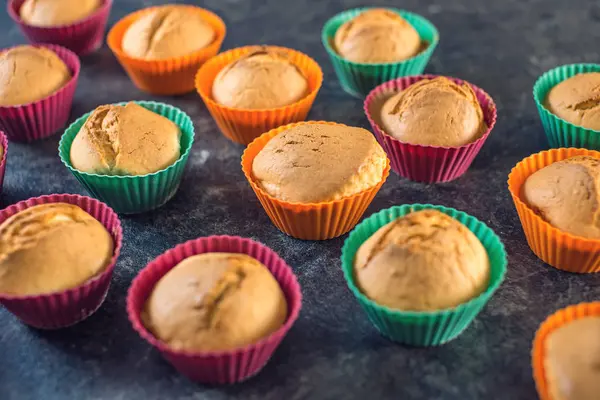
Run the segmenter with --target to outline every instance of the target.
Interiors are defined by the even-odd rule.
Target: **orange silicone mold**
[[[535,336],[532,347],[532,361],[533,375],[540,400],[558,400],[552,398],[550,393],[544,365],[545,357],[545,342],[547,338],[552,332],[568,323],[581,318],[590,317],[600,317],[600,302],[594,302],[592,303],[582,303],[559,310],[547,318],[540,326]]]
[[[215,39],[210,45],[191,54],[184,56],[158,60],[147,60],[131,57],[122,50],[122,41],[126,31],[135,21],[162,6],[146,8],[131,14],[118,21],[109,32],[107,40],[109,46],[133,82],[140,90],[157,95],[173,95],[186,93],[194,90],[194,77],[199,68],[210,58],[216,55],[219,51],[226,33],[226,26],[220,17],[209,11],[199,7],[188,5],[169,5],[165,7],[184,7],[191,13],[198,13],[215,30]]]
[[[361,192],[335,201],[316,203],[294,203],[278,200],[264,191],[254,180],[252,173],[253,161],[257,155],[273,137],[282,132],[293,127],[304,124],[325,124],[342,126],[346,125],[331,122],[317,121],[309,121],[291,124],[277,128],[265,133],[251,143],[244,152],[242,156],[242,169],[251,186],[274,225],[283,232],[295,238],[307,240],[323,240],[338,237],[348,232],[357,224],[371,202],[389,175],[390,165],[388,159],[380,181],[377,185]]]
[[[541,152],[525,158],[514,167],[509,175],[508,186],[530,247],[535,254],[546,263],[558,269],[576,273],[591,273],[600,271],[600,240],[581,237],[562,231],[551,225],[543,219],[520,198],[521,188],[526,179],[532,174],[542,168],[551,164],[574,156],[585,155],[600,158],[600,152],[586,149],[566,148],[560,148]]]
[[[293,104],[280,108],[257,110],[237,109],[218,104],[212,98],[212,85],[219,72],[226,66],[260,47],[261,46],[248,46],[230,50],[220,54],[210,60],[201,67],[196,76],[196,89],[219,127],[224,136],[237,143],[248,144],[262,134],[274,128],[291,123],[305,120],[311,108],[323,81],[323,74],[321,68],[313,59],[302,53],[288,48],[272,46],[267,47],[287,54],[291,62],[295,64],[304,74],[308,80],[309,94]]]

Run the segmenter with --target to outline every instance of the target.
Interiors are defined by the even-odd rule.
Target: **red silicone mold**
[[[212,236],[189,241],[167,251],[148,264],[134,280],[128,292],[127,307],[129,318],[134,328],[143,338],[160,351],[165,358],[182,374],[195,381],[208,384],[231,384],[245,380],[257,374],[268,361],[298,317],[301,307],[302,296],[300,286],[291,268],[274,251],[263,245],[252,240],[239,237],[225,236]],[[145,303],[157,282],[170,270],[183,260],[191,256],[209,252],[220,252],[243,253],[255,258],[269,269],[280,285],[287,299],[289,312],[287,321],[280,329],[257,343],[231,351],[219,352],[197,352],[175,351],[153,336],[143,325],[141,319],[141,312]]]
[[[104,33],[112,5],[113,0],[104,0],[100,8],[91,15],[84,19],[69,25],[50,27],[40,27],[29,25],[21,20],[20,15],[20,10],[25,0],[9,0],[7,6],[8,13],[31,43],[49,43],[59,45],[69,49],[77,54],[82,55],[92,52],[101,47],[104,39]]]
[[[497,112],[495,104],[490,96],[480,88],[468,82],[455,78],[448,78],[459,84],[466,82],[474,91],[481,106],[488,129],[480,138],[473,142],[459,147],[449,147],[414,145],[400,141],[387,134],[378,124],[372,113],[374,105],[389,97],[390,93],[396,93],[423,79],[431,79],[437,77],[436,75],[420,75],[401,78],[384,83],[371,91],[364,102],[364,110],[369,120],[377,139],[385,150],[391,162],[391,168],[399,175],[408,179],[419,182],[432,183],[447,182],[458,178],[466,172],[486,141],[496,122]]]
[[[70,194],[54,194],[33,198],[19,202],[0,211],[0,223],[16,213],[36,205],[61,202],[77,205],[95,218],[104,225],[114,240],[114,253],[109,265],[102,273],[79,286],[65,291],[35,296],[16,296],[0,294],[0,304],[28,325],[43,329],[55,329],[70,326],[85,319],[94,313],[102,304],[107,294],[115,265],[121,249],[122,241],[122,229],[117,214],[107,205],[89,197]]]
[[[0,160],[0,194],[2,191],[3,185],[5,172],[6,168],[8,149],[8,141],[6,136],[5,133],[0,130],[0,146],[2,147],[3,153],[2,151],[2,156]]]
[[[80,71],[80,62],[78,57],[68,49],[54,45],[33,45],[37,47],[45,47],[55,52],[65,63],[71,71],[72,77],[68,83],[52,95],[33,103],[16,106],[0,106],[0,130],[4,131],[10,141],[30,142],[48,137],[62,129],[67,123],[70,113]]]

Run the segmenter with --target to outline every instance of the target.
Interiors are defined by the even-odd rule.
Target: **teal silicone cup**
[[[333,39],[337,30],[346,22],[354,18],[362,12],[368,10],[373,7],[362,7],[341,12],[327,21],[322,30],[322,42],[329,55],[335,71],[343,89],[348,93],[359,98],[364,98],[373,89],[383,83],[400,77],[412,75],[420,75],[424,70],[439,41],[439,34],[435,26],[429,21],[423,17],[410,12],[393,8],[388,9],[399,14],[411,24],[417,31],[423,42],[427,43],[427,47],[414,57],[400,62],[392,63],[355,63],[342,58],[335,50],[333,46]]]
[[[131,214],[145,212],[162,206],[174,196],[179,186],[182,176],[194,139],[194,129],[192,121],[188,115],[178,108],[162,103],[147,101],[136,101],[137,104],[165,117],[177,124],[181,130],[181,156],[176,162],[165,169],[154,173],[138,176],[101,175],[78,171],[72,165],[70,159],[70,151],[73,140],[91,113],[86,114],[75,121],[64,133],[59,144],[59,156],[64,164],[92,196],[107,204],[118,213]],[[117,103],[122,106],[127,103]]]
[[[558,117],[545,108],[543,104],[548,92],[555,86],[561,82],[578,74],[593,72],[600,72],[600,64],[571,64],[557,67],[544,73],[536,82],[533,89],[533,95],[550,147],[555,148],[569,147],[584,148],[595,150],[600,150],[600,131],[592,130],[577,126]]]
[[[416,346],[437,346],[448,342],[460,335],[471,323],[503,281],[506,273],[507,260],[504,246],[497,235],[484,223],[465,213],[451,208],[426,204],[415,204],[390,207],[368,217],[352,231],[343,246],[341,259],[343,272],[348,285],[371,321],[382,335],[396,342]],[[358,248],[381,227],[401,216],[424,209],[434,209],[445,213],[463,224],[476,235],[488,253],[491,269],[489,287],[477,297],[454,308],[431,312],[417,312],[396,310],[381,306],[366,297],[358,288],[354,280],[353,263]]]

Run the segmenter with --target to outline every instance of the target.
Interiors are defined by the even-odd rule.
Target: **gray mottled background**
[[[23,326],[4,310],[0,310],[0,399],[8,399],[278,399],[531,399],[536,397],[530,366],[530,344],[537,326],[551,312],[566,305],[600,297],[599,276],[578,276],[556,271],[543,264],[529,250],[506,186],[507,173],[518,160],[547,146],[531,96],[531,88],[537,76],[555,65],[574,62],[597,62],[600,37],[600,8],[591,1],[529,0],[483,1],[479,0],[429,1],[372,1],[372,5],[395,5],[424,15],[438,26],[442,40],[426,71],[464,78],[487,90],[498,104],[499,119],[494,131],[468,174],[453,183],[431,186],[407,182],[392,174],[366,214],[399,203],[427,202],[463,209],[486,222],[501,236],[509,252],[509,273],[503,286],[469,329],[455,341],[440,348],[416,349],[393,344],[377,334],[344,284],[338,258],[344,238],[319,243],[292,240],[273,228],[239,169],[242,148],[227,141],[220,133],[196,93],[174,98],[152,98],[136,90],[106,47],[82,60],[83,70],[72,113],[72,120],[101,104],[134,99],[150,99],[168,102],[184,109],[195,121],[197,136],[185,177],[177,196],[163,208],[143,216],[123,217],[125,243],[105,305],[90,319],[71,328],[54,332],[40,332]],[[191,383],[177,373],[130,328],[125,311],[126,290],[137,271],[158,254],[182,241],[211,234],[231,234],[252,237],[270,246],[282,255],[298,274],[306,301],[299,320],[263,372],[247,383],[223,388],[209,388]],[[342,10],[370,3],[356,0],[209,0],[197,3],[220,14],[229,27],[224,49],[257,43],[285,45],[308,53],[323,66],[325,82],[309,117],[368,127],[361,102],[342,93],[320,41],[320,30],[327,18]],[[8,167],[1,203],[5,206],[28,197],[55,192],[83,193],[82,188],[58,160],[58,136],[33,145],[10,144]],[[24,42],[23,37],[4,12],[0,10],[0,48]],[[131,11],[162,1],[115,0],[110,25]]]

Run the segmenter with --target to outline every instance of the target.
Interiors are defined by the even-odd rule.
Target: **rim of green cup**
[[[600,134],[600,130],[595,130],[576,125],[559,117],[547,109],[543,103],[549,91],[554,87],[565,80],[582,73],[596,72],[600,72],[600,64],[588,63],[575,63],[562,65],[548,70],[537,79],[533,87],[533,97],[539,111],[547,117],[555,120],[567,125],[586,131]],[[556,73],[565,75],[559,79],[556,79]]]
[[[409,62],[417,58],[426,56],[426,54],[431,52],[438,45],[440,36],[438,31],[433,23],[421,15],[397,8],[389,7],[380,7],[373,6],[369,7],[360,7],[343,11],[333,16],[324,24],[321,37],[323,45],[329,54],[339,60],[351,65],[376,67],[396,64],[397,65]],[[428,46],[420,52],[414,56],[398,62],[380,63],[359,63],[348,60],[340,56],[331,45],[330,41],[342,24],[354,18],[364,11],[381,8],[392,11],[400,15],[408,21],[417,31],[422,41],[428,41]],[[418,20],[426,29],[414,25],[410,19]],[[425,38],[426,33],[431,33],[432,39]]]
[[[505,247],[496,233],[483,222],[464,212],[448,207],[437,205],[417,203],[391,207],[380,211],[367,218],[354,228],[343,245],[341,259],[344,276],[349,288],[360,301],[379,311],[402,318],[419,317],[438,317],[457,313],[476,305],[479,301],[487,301],[500,286],[506,275],[508,262]],[[354,274],[354,258],[357,251],[364,241],[356,248],[352,244],[363,229],[368,228],[372,221],[382,218],[387,222],[378,225],[374,231],[369,233],[367,238],[372,236],[379,228],[394,220],[391,216],[395,211],[399,211],[399,216],[403,216],[413,212],[432,208],[444,213],[457,220],[473,232],[481,242],[480,235],[469,228],[461,219],[468,220],[477,225],[478,229],[483,231],[487,235],[491,235],[492,241],[490,248],[497,247],[500,251],[502,261],[498,265],[492,266],[492,261],[490,257],[490,271],[494,267],[499,270],[499,274],[492,280],[494,274],[490,273],[490,281],[486,290],[476,297],[455,307],[432,311],[412,311],[400,310],[381,305],[370,299],[362,293],[355,283]],[[486,250],[489,258],[489,251],[486,246]]]
[[[74,121],[65,131],[62,136],[59,143],[59,155],[62,162],[72,173],[79,174],[84,176],[115,180],[128,180],[159,175],[175,168],[186,160],[190,152],[195,139],[195,132],[193,123],[189,115],[179,108],[165,103],[152,101],[131,101],[145,108],[162,116],[168,118],[161,113],[156,111],[156,108],[163,107],[170,111],[175,111],[181,114],[191,128],[190,131],[184,133],[181,125],[177,124],[182,131],[182,136],[187,133],[190,138],[188,145],[184,148],[180,149],[180,156],[174,163],[163,169],[152,173],[141,175],[110,175],[91,173],[78,170],[72,166],[70,158],[70,150],[73,142],[80,129],[94,110],[90,111]],[[123,106],[130,102],[130,101],[114,103],[110,105],[116,105]]]

